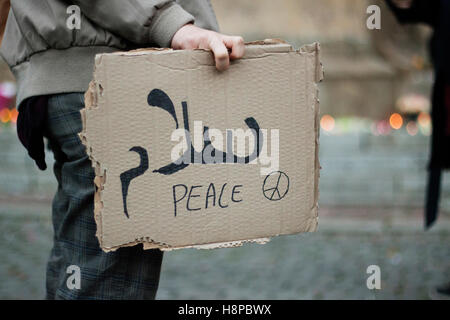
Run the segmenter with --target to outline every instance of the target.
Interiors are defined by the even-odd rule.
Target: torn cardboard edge
[[[103,203],[102,196],[103,186],[106,182],[107,172],[93,156],[92,148],[86,137],[86,114],[84,110],[98,108],[97,94],[102,94],[102,88],[99,86],[94,78],[90,83],[88,89],[85,94],[85,109],[80,110],[82,122],[82,130],[79,134],[81,141],[86,147],[86,151],[92,163],[95,173],[94,216],[97,227],[96,235],[99,241],[101,248],[106,252],[114,251],[122,247],[133,246],[139,244],[143,244],[144,250],[151,249],[159,249],[163,251],[168,251],[187,248],[206,249],[239,247],[246,243],[253,243],[264,244],[270,241],[272,238],[245,239],[232,241],[181,246],[172,246],[168,244],[155,241],[147,237],[117,246],[107,247],[103,246],[102,233],[102,217]],[[311,210],[313,214],[308,224],[306,232],[313,232],[317,229],[318,221],[318,208],[319,190],[318,185],[320,174],[319,151],[319,139],[320,129],[318,88],[317,84],[323,80],[324,73],[322,64],[320,60],[320,43],[306,44],[295,51],[291,45],[284,41],[279,39],[264,39],[266,40],[256,41],[246,43],[246,50],[243,59],[250,59],[263,57],[272,53],[295,52],[299,54],[315,54],[316,59],[315,68],[315,84],[314,104],[312,107],[315,111],[315,132],[316,136],[315,141],[316,146],[315,155],[315,178],[316,183],[314,187],[314,204]],[[96,64],[101,63],[101,59],[102,55],[115,55],[128,56],[145,55],[150,53],[167,54],[175,50],[168,48],[144,48],[125,52],[119,52],[100,54],[95,56]],[[210,65],[214,65],[213,58]],[[201,49],[196,49],[202,51],[208,51]]]

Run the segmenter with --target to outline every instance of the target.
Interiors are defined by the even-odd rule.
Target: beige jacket
[[[6,27],[0,49],[0,54],[8,64],[17,80],[18,88],[17,104],[31,96],[69,92],[84,92],[87,88],[92,75],[95,54],[144,47],[168,47],[175,32],[184,25],[191,22],[205,29],[218,30],[217,22],[209,0],[74,0],[70,1],[58,0],[0,0],[1,19],[0,28],[4,25],[3,13],[9,11]]]

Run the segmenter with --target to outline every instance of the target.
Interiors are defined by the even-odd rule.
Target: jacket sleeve
[[[399,8],[395,6],[392,0],[386,0],[388,5],[400,23],[425,23],[434,26],[439,14],[439,5],[440,1],[436,0],[413,0],[410,8],[406,9]]]
[[[194,22],[194,17],[174,1],[164,0],[71,0],[73,4],[78,5],[83,15],[99,26],[131,42],[138,44],[155,44],[161,47],[170,47],[172,38],[176,31],[184,25],[188,23]]]

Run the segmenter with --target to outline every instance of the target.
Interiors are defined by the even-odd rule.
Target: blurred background
[[[434,286],[450,281],[450,175],[444,173],[439,221],[432,229],[425,232],[423,226],[423,211],[431,127],[429,98],[433,77],[427,49],[430,30],[424,26],[399,26],[383,1],[345,0],[281,0],[212,0],[222,33],[241,35],[248,41],[269,38],[282,38],[296,46],[317,41],[321,42],[325,79],[320,85],[321,116],[320,159],[321,163],[319,229],[317,233],[278,237],[265,245],[246,245],[241,248],[202,251],[191,249],[165,253],[158,299],[428,299]],[[56,187],[51,168],[42,173],[27,156],[16,135],[15,83],[6,66],[0,62],[0,299],[40,299],[44,297],[45,265],[52,244],[51,199]],[[381,7],[381,30],[368,30],[366,26],[367,8],[372,3]],[[366,268],[377,264],[381,269],[381,290],[368,290]],[[47,153],[47,165],[52,163],[52,155]]]

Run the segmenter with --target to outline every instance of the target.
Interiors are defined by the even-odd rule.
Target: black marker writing
[[[124,172],[120,176],[121,184],[122,188],[122,192],[124,212],[126,217],[129,218],[127,207],[127,199],[128,191],[131,180],[145,173],[149,166],[148,156],[147,151],[143,148],[138,146],[134,146],[128,151],[133,151],[139,154],[140,158],[140,165],[137,167]]]

